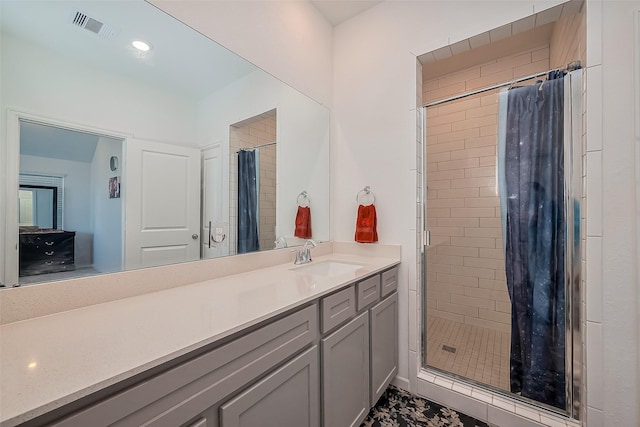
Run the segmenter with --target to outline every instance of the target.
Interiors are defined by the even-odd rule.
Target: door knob
[[[199,234],[194,234],[190,237],[192,237],[192,239],[197,240],[199,236],[197,235]]]

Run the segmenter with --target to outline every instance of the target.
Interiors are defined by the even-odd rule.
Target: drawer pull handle
[[[54,251],[45,251],[45,255],[46,255],[50,256],[54,254]]]
[[[51,246],[55,244],[55,242],[51,241],[53,242],[45,242],[45,245]]]
[[[54,262],[55,261],[45,261],[45,265],[52,265]]]
[[[201,418],[201,419],[196,420],[196,421],[188,426],[189,427],[206,427],[206,419]]]

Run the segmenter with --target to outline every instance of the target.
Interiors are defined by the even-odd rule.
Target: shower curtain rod
[[[423,105],[424,108],[431,107],[444,103],[474,95],[488,91],[517,83],[546,75],[551,72],[556,71],[572,71],[580,68],[580,61],[576,61],[568,64],[566,67],[553,69],[544,72],[540,72],[532,75],[497,84],[492,86],[457,95]]]
[[[272,145],[276,145],[278,143],[276,142],[269,142],[271,143],[267,143],[251,147],[249,147],[243,148],[237,151],[236,150],[236,154],[240,152],[241,151],[254,150],[252,149],[260,148]]]

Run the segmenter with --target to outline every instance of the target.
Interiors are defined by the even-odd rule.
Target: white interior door
[[[121,185],[121,194],[125,199],[125,269],[130,269],[155,266],[180,262],[196,260],[200,259],[200,225],[200,153],[198,149],[147,141],[127,139],[123,181]]]
[[[227,198],[225,197],[224,178],[226,172],[223,151],[220,143],[202,150],[202,165],[203,169],[202,184],[202,219],[202,249],[203,258],[211,258],[229,255],[229,226]]]

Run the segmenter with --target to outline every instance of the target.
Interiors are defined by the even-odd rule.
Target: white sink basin
[[[364,265],[347,263],[329,260],[329,261],[314,262],[292,269],[293,270],[301,273],[319,276],[331,277],[354,272],[362,267]]]

